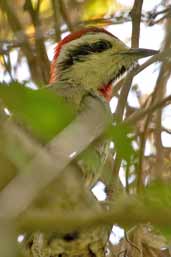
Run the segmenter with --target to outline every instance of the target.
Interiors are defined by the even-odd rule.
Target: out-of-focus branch
[[[97,24],[104,24],[109,25],[120,24],[131,21],[131,13],[129,12],[123,11],[125,12],[120,12],[120,13],[116,15],[116,13],[108,18],[99,18],[91,20],[83,21],[79,24],[75,24],[78,26],[78,25],[85,26]],[[161,11],[156,11],[155,9],[149,12],[142,12],[141,18],[141,22],[145,23],[148,26],[152,26],[162,21],[167,18],[171,15],[171,7],[168,5],[166,8]],[[156,19],[156,18],[162,14],[164,15],[160,18]],[[137,4],[141,5],[141,1]]]
[[[88,210],[83,213],[81,210],[72,214],[62,213],[56,213],[54,209],[53,212],[48,211],[46,212],[35,211],[27,212],[23,217],[21,216],[17,221],[18,226],[21,231],[34,231],[39,230],[47,232],[53,230],[60,232],[65,232],[76,231],[84,228],[91,227],[95,227],[101,225],[113,224],[117,224],[123,227],[129,227],[136,224],[149,223],[163,227],[170,225],[171,208],[168,206],[163,206],[155,207],[154,205],[150,206],[150,204],[145,204],[141,199],[137,199],[129,196],[130,197],[124,197],[116,201],[112,206],[110,210],[106,211],[101,210],[101,211]]]
[[[140,25],[140,21],[142,6],[143,0],[139,1],[140,0],[135,0],[134,3],[133,7],[131,11],[132,23],[132,43],[131,47],[136,48],[138,48],[139,44]],[[118,120],[122,120],[123,119],[122,115],[123,116],[124,109],[126,104],[128,95],[131,85],[133,77],[134,76],[130,73],[125,80],[123,85],[122,88],[119,99],[118,104],[116,111],[116,116]],[[136,16],[135,18],[133,17]]]
[[[51,4],[53,9],[54,25],[55,31],[55,36],[57,43],[61,38],[60,23],[61,14],[60,11],[60,2],[57,0],[51,0]]]
[[[171,101],[171,97],[169,94],[169,96],[163,99],[162,100],[155,103],[149,107],[147,108],[141,109],[137,111],[130,116],[125,120],[124,119],[123,124],[128,125],[133,125],[138,121],[145,117],[145,115],[147,115],[151,114],[159,108],[166,106],[168,103],[169,105]]]
[[[33,5],[31,1],[32,0],[26,0],[25,2],[24,9],[28,11],[32,20],[33,26],[34,24],[35,34],[35,43],[36,51],[37,57],[36,55],[37,68],[39,71],[40,75],[42,78],[44,83],[48,83],[49,79],[49,76],[50,66],[46,50],[44,40],[43,32],[41,28],[41,23],[39,15],[40,4],[40,0],[39,0],[37,4],[37,8],[34,9]]]
[[[11,81],[13,81],[12,70],[11,62],[10,57],[10,53],[8,52],[7,51],[5,55],[2,55],[3,61],[4,67],[5,65],[6,70],[8,73],[10,77]]]
[[[162,126],[162,131],[167,133],[170,134],[171,134],[171,130],[167,128],[163,127]]]
[[[0,193],[0,202],[1,210],[0,217],[8,219],[16,217],[24,211],[31,203],[42,189],[57,177],[68,164],[96,138],[102,133],[108,124],[110,117],[108,108],[98,99],[91,97],[87,97],[85,100],[85,107],[83,111],[79,113],[75,120],[67,127],[55,138],[49,143],[45,149],[39,147],[37,154],[21,171],[21,173],[10,182]],[[19,137],[21,136],[21,140],[25,140],[24,138],[26,135],[16,132],[14,136]]]
[[[133,7],[130,13],[132,20],[132,30],[131,45],[134,49],[135,46],[135,48],[139,46],[140,27],[141,18],[141,14],[142,10],[143,0],[135,0],[134,3]]]
[[[75,28],[86,26],[89,26],[102,23],[104,26],[104,24],[108,25],[117,24],[121,24],[126,22],[131,21],[130,13],[129,13],[124,12],[119,15],[113,16],[110,18],[100,18],[75,24],[71,25]],[[20,37],[20,40],[1,40],[0,43],[1,45],[5,44],[7,50],[2,48],[0,45],[0,53],[3,54],[9,51],[13,48],[22,46],[24,42],[22,35],[23,31],[18,30],[17,33],[19,39]],[[141,22],[143,22],[148,25],[154,25],[155,23],[154,18],[158,16],[158,15],[162,13],[166,13],[166,14],[162,19],[161,17],[162,20],[167,18],[170,14],[170,7],[168,7],[162,11],[156,12],[152,10],[150,13],[144,13],[141,17]],[[58,26],[55,26],[55,32],[51,31],[52,30],[44,32],[43,37],[47,39],[54,37],[54,32],[56,35],[56,29],[59,33],[58,28],[59,30]],[[58,0],[52,0],[56,5],[56,10],[58,11],[59,5],[60,7]],[[54,12],[55,18],[55,24],[59,24],[57,23],[59,22],[57,18],[58,12],[56,15]],[[35,37],[34,33],[33,35],[29,36],[26,37],[30,39],[31,39]],[[42,33],[38,33],[37,37],[42,37]],[[62,32],[66,32],[66,30],[62,30]],[[53,7],[54,11],[55,13],[55,7]],[[38,32],[39,31],[39,27],[37,27]],[[57,41],[59,40],[57,36]],[[51,5],[54,6],[54,4]],[[157,20],[156,23],[158,22]]]
[[[155,138],[156,154],[156,164],[154,168],[155,172],[156,178],[161,179],[163,179],[163,173],[160,171],[164,169],[163,146],[162,145],[161,135],[162,127],[161,121],[162,123],[162,111],[160,108],[156,113],[155,119],[156,127],[154,134]],[[154,101],[158,101],[164,98],[164,97],[166,93],[166,88],[167,82],[171,74],[171,63],[169,59],[162,63],[156,84],[156,90],[155,97]],[[170,49],[171,45],[171,18],[168,18],[165,25],[165,37],[163,47],[164,51],[166,49]]]
[[[138,74],[152,64],[159,61],[159,62],[166,61],[170,57],[171,53],[171,51],[169,47],[168,49],[167,49],[162,52],[159,52],[161,53],[155,55],[150,58],[145,62],[141,65],[137,65],[137,66],[133,71],[129,72],[134,76]],[[114,97],[117,93],[122,87],[125,80],[125,78],[123,78],[114,86],[113,91],[113,95]],[[129,75],[130,74],[126,75],[129,76]]]
[[[22,47],[22,49],[27,59],[32,77],[34,81],[38,81],[37,70],[35,63],[35,59],[32,48],[31,46],[28,38],[24,31],[23,27],[18,17],[15,12],[14,8],[12,8],[9,2],[10,1],[0,1],[0,9],[1,7],[5,14],[6,13],[10,26],[16,37],[17,38],[23,42]]]
[[[160,11],[154,12],[153,11],[149,12],[148,17],[146,17],[150,20],[147,21],[147,23],[149,26],[153,26],[153,25],[157,24],[165,19],[170,17],[171,15],[171,7],[169,4],[166,8]],[[163,14],[163,16],[155,20],[155,17],[156,19],[159,15]]]
[[[141,19],[141,15],[143,0],[135,0],[134,3],[133,7],[131,11],[132,23],[132,44],[131,46],[135,48],[138,48],[139,44],[140,24]],[[126,105],[127,101],[128,94],[131,87],[132,82],[134,75],[130,73],[124,81],[122,87],[118,102],[118,103],[115,114],[117,120],[122,121],[123,119],[124,110]],[[114,165],[114,169],[113,171],[114,177],[118,176],[119,171],[121,163],[121,160],[117,153],[115,158]]]
[[[76,26],[73,26],[72,22],[71,22],[68,10],[65,4],[64,0],[59,0],[60,10],[61,10],[61,14],[63,18],[66,23],[69,30],[69,31],[73,31]]]
[[[154,132],[156,149],[156,161],[154,167],[156,178],[161,179],[163,175],[162,174],[161,170],[163,170],[163,148],[161,140],[161,116],[162,112],[161,108],[157,108],[156,116],[154,117],[156,128]],[[159,74],[153,94],[150,103],[151,106],[154,106],[156,103],[163,102],[161,101],[165,94],[166,84],[170,75],[171,63],[170,65],[169,59],[166,58],[165,62],[162,63]],[[140,154],[139,165],[138,172],[139,170],[139,175],[137,181],[137,189],[140,190],[140,189],[143,185],[143,167],[144,151],[146,140],[146,136],[151,119],[151,114],[154,112],[150,112],[146,114],[145,120],[144,127],[141,139]],[[158,58],[162,60],[164,57],[168,57],[171,55],[170,48],[170,23],[167,30],[168,31],[169,29],[169,31],[166,35],[164,49],[163,53],[161,53],[155,58]],[[167,102],[167,97],[166,100]]]

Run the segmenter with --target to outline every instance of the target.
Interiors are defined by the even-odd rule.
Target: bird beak
[[[138,58],[142,58],[154,55],[159,53],[159,51],[158,50],[154,50],[142,48],[131,48],[125,51],[120,52],[120,54],[129,55],[134,56]]]

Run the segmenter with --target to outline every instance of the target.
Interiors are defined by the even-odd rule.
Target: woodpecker
[[[112,96],[112,83],[127,71],[131,69],[138,59],[152,55],[157,53],[157,51],[153,50],[138,48],[140,49],[129,48],[119,39],[109,32],[102,28],[90,27],[72,33],[59,42],[55,50],[55,52],[51,67],[50,84],[57,83],[65,85],[74,90],[72,96],[77,93],[78,99],[78,103],[80,103],[82,96],[89,92],[94,91],[98,94],[102,95],[108,102]],[[75,102],[75,97],[72,98]]]
[[[105,101],[109,102],[112,96],[112,84],[120,77],[132,68],[138,59],[158,53],[154,50],[144,49],[135,49],[127,47],[124,43],[112,34],[104,29],[95,27],[89,27],[72,33],[59,42],[55,49],[54,57],[51,65],[50,88],[56,91],[57,94],[61,94],[69,101],[79,109],[84,96],[90,93],[101,96]],[[77,164],[78,163],[84,175],[86,185],[92,187],[100,176],[101,175],[104,163],[107,157],[109,144],[103,142],[103,144],[95,143],[94,150],[94,157],[96,164],[90,161],[87,161],[89,153],[89,149],[79,156]]]
[[[152,55],[157,53],[157,51],[145,49],[135,49],[127,47],[123,42],[106,30],[101,28],[91,27],[77,31],[67,36],[57,44],[53,60],[51,66],[50,84],[48,87],[53,90],[58,94],[63,96],[80,110],[84,96],[92,93],[96,96],[101,98],[108,103],[112,96],[112,83],[116,81],[120,76],[124,74],[134,66],[138,59]],[[33,234],[33,240],[28,243],[31,248],[31,256],[36,257],[66,256],[67,257],[88,256],[105,257],[105,248],[109,232],[106,228],[99,227],[90,230],[71,233],[70,235],[53,238],[52,248],[48,240],[43,239],[46,235],[42,233],[37,233]],[[83,173],[85,180],[85,185],[90,189],[98,180],[101,175],[106,158],[108,154],[108,143],[99,141],[92,145],[77,158],[76,163]],[[66,212],[71,209],[71,202],[69,208],[65,202]]]

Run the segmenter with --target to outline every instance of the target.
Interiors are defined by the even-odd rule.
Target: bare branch
[[[141,18],[141,14],[142,10],[143,0],[135,0],[134,3],[133,7],[130,13],[132,20],[132,32],[131,45],[134,49],[135,46],[135,48],[139,46],[140,27]]]
[[[51,2],[53,10],[54,22],[55,34],[57,42],[61,39],[60,23],[61,14],[60,11],[60,2],[57,0],[51,0]]]
[[[170,104],[171,100],[171,96],[169,96],[163,99],[164,100],[159,101],[151,106],[147,108],[143,109],[141,109],[138,111],[134,113],[126,119],[123,123],[123,124],[128,125],[132,125],[134,124],[139,120],[145,117],[145,115],[151,114],[159,108],[161,108],[167,105],[168,104]]]
[[[69,31],[73,31],[76,26],[73,26],[73,25],[70,19],[68,9],[67,9],[63,0],[59,0],[60,7],[61,13],[64,19],[64,20],[66,23],[68,27]]]

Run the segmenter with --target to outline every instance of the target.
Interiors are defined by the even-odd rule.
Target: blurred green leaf
[[[126,160],[126,161],[130,161],[133,156],[135,156],[135,150],[133,149],[132,142],[133,138],[131,136],[132,131],[131,130],[129,127],[118,124],[110,126],[107,132],[107,137],[111,138],[115,145],[115,148],[120,157]]]
[[[146,188],[143,194],[144,201],[148,204],[148,201],[150,201],[150,206],[159,208],[166,207],[171,208],[171,185],[163,183],[160,181],[156,181],[151,184],[151,185]]]
[[[55,94],[47,89],[35,90],[28,88],[18,82],[14,82],[9,85],[0,84],[0,99],[2,99],[5,105],[9,110],[12,114],[14,119],[29,130],[33,135],[44,143],[48,141],[52,138],[71,122],[74,118],[76,114],[74,107],[70,104],[66,102],[64,98]]]
[[[144,203],[144,207],[145,206],[149,209],[155,211],[156,215],[162,211],[159,210],[164,210],[164,212],[166,216],[162,215],[161,219],[167,217],[167,209],[170,209],[171,207],[171,185],[164,183],[163,183],[160,181],[154,181],[150,186],[145,189],[140,198]],[[164,235],[167,240],[170,240],[171,238],[171,227],[165,226],[155,226],[156,231],[160,232],[163,236]]]

